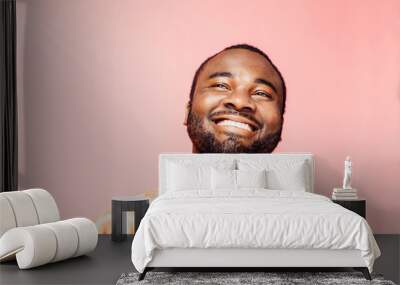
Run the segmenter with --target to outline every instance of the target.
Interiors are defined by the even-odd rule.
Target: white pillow
[[[267,178],[265,169],[261,170],[235,170],[219,169],[211,168],[211,189],[216,190],[221,189],[238,190],[242,188],[266,188],[267,184]]]
[[[267,169],[267,189],[280,190],[303,191],[311,188],[309,180],[309,172],[310,170],[306,161],[302,160],[288,160],[272,161],[262,160],[240,159],[238,162],[238,168],[241,170],[256,170]]]
[[[232,159],[233,160],[220,159],[212,161],[206,158],[202,159],[179,159],[168,161],[166,167],[167,167],[166,172],[167,175],[166,180],[166,187],[167,191],[201,190],[211,190],[211,168],[222,169],[235,169],[236,161]]]
[[[281,190],[306,191],[307,187],[307,178],[305,174],[305,163],[296,165],[291,168],[277,168],[269,170],[267,173],[268,188],[275,190]]]
[[[170,191],[180,191],[198,189],[210,189],[210,167],[203,166],[183,165],[181,164],[169,163],[168,168],[167,189]]]
[[[236,189],[236,170],[223,169],[219,169],[211,168],[211,189],[213,190],[224,189],[228,189],[232,190]]]
[[[264,169],[260,170],[235,170],[236,174],[237,188],[267,188],[267,171]]]

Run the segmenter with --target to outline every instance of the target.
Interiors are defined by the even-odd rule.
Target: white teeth
[[[218,121],[218,125],[228,126],[232,126],[236,127],[250,131],[252,131],[250,126],[247,124],[234,121],[230,120],[223,120],[219,122]]]

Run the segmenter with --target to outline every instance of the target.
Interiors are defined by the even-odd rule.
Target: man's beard
[[[189,137],[190,137],[194,146],[199,153],[271,153],[276,147],[281,139],[282,123],[277,131],[255,141],[249,146],[242,145],[240,141],[240,137],[232,133],[228,134],[228,138],[221,142],[216,139],[213,133],[204,129],[201,118],[190,110],[188,117],[187,129]]]

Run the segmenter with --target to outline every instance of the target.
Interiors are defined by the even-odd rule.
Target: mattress
[[[360,216],[334,203],[324,196],[306,192],[296,191],[286,191],[259,189],[241,189],[240,191],[220,190],[216,192],[192,189],[178,192],[167,192],[154,200],[139,227],[132,243],[132,261],[137,271],[142,272],[153,258],[156,250],[179,248],[180,249],[241,249],[308,249],[359,250],[366,266],[372,272],[374,260],[379,256],[380,252],[368,223]]]

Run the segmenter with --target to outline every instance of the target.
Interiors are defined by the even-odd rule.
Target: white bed
[[[312,154],[161,154],[159,164],[159,196],[152,204],[141,223],[132,244],[132,262],[143,278],[148,269],[156,267],[347,267],[360,268],[368,279],[374,262],[380,253],[367,222],[361,217],[333,203],[327,198],[313,193],[314,189],[314,162]],[[228,187],[215,189],[215,185],[202,185],[210,178],[204,170],[209,166],[230,170],[237,169],[254,173],[259,169],[270,168],[268,180],[275,190],[250,187],[232,189]],[[171,166],[180,165],[189,169],[193,165],[202,170],[192,177],[182,168],[182,178],[172,172]],[[190,189],[185,189],[187,182],[195,185]],[[274,172],[274,166],[279,166],[278,171]],[[235,182],[239,183],[237,175]]]

